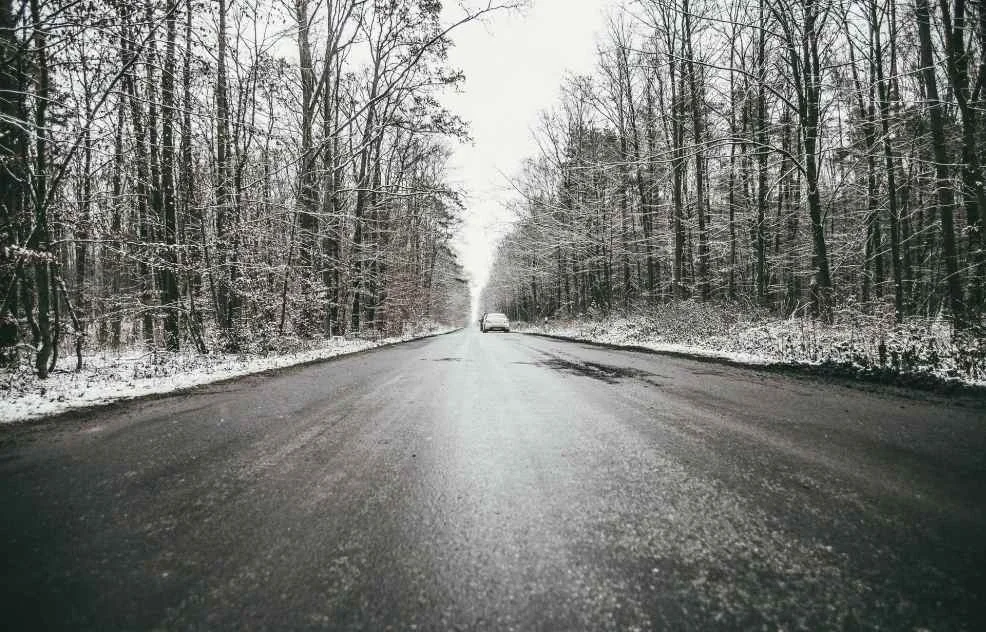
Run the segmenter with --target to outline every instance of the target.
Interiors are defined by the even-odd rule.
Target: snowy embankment
[[[943,390],[972,386],[977,389],[986,387],[986,340],[981,331],[954,336],[947,322],[936,320],[911,321],[895,325],[891,319],[841,312],[830,325],[805,317],[782,319],[746,314],[741,310],[686,301],[657,307],[626,316],[553,320],[538,324],[516,324],[514,330],[611,345],[643,348],[659,352],[718,359],[747,365],[786,366],[864,380]]]
[[[44,380],[38,379],[24,361],[18,369],[0,371],[0,423],[30,420],[78,409],[158,394],[163,394],[261,372],[318,361],[382,346],[449,332],[454,328],[433,327],[413,334],[373,341],[356,339],[348,340],[339,338],[313,343],[308,347],[288,353],[252,354],[210,354],[154,352],[102,353],[85,356],[83,370],[75,371],[75,355],[63,356],[55,370]]]

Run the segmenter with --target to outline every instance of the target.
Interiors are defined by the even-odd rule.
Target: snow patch
[[[721,359],[753,365],[800,364],[809,366],[834,365],[853,372],[930,378],[976,386],[986,386],[986,340],[981,331],[965,332],[955,335],[947,322],[940,319],[925,319],[894,323],[892,319],[849,312],[838,315],[833,324],[827,324],[807,317],[773,318],[724,306],[683,301],[651,308],[627,315],[611,316],[588,314],[569,319],[555,319],[539,325],[514,323],[515,331],[538,333],[618,346],[634,346],[658,351]]]
[[[77,409],[133,399],[149,395],[162,394],[238,377],[336,357],[386,345],[453,331],[447,327],[433,327],[413,334],[376,340],[342,339],[338,337],[312,344],[311,348],[282,354],[212,354],[152,352],[95,353],[84,357],[83,370],[74,372],[75,356],[63,357],[54,371],[44,380],[38,379],[26,360],[12,370],[0,371],[0,424],[35,419]],[[101,428],[97,425],[89,431],[96,432]]]

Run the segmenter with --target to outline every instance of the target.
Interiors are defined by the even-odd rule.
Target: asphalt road
[[[473,329],[269,375],[252,377],[183,394],[0,431],[0,618],[13,630],[70,629],[635,630],[797,629],[986,630],[986,406],[922,400],[758,371],[513,334],[481,334]]]

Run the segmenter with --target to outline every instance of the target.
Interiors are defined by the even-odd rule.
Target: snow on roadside
[[[685,301],[680,303],[628,316],[593,317],[551,321],[537,325],[516,323],[514,330],[613,345],[645,348],[657,351],[721,359],[751,365],[795,364],[805,366],[839,367],[844,373],[858,378],[894,375],[908,378],[909,383],[926,377],[940,382],[986,387],[986,341],[980,335],[953,340],[950,328],[939,321],[929,320],[895,324],[858,316],[846,317],[830,325],[804,318],[777,319]]]
[[[655,351],[705,357],[755,365],[765,365],[781,362],[780,358],[772,357],[766,354],[755,354],[746,352],[730,351],[722,348],[714,349],[692,345],[663,342],[652,340],[635,338],[622,331],[608,331],[602,328],[588,330],[584,327],[555,326],[547,328],[525,327],[516,328],[517,331],[528,333],[542,333],[547,335],[619,346],[630,346],[648,349]]]
[[[437,328],[420,334],[370,341],[357,339],[330,341],[310,349],[293,353],[264,355],[240,354],[208,354],[156,352],[118,355],[103,353],[86,356],[83,369],[78,372],[66,368],[75,364],[75,356],[63,357],[55,371],[46,380],[41,380],[24,367],[14,372],[0,372],[0,424],[35,419],[87,407],[132,399],[154,394],[161,394],[247,375],[350,354],[381,346],[448,332],[453,328]]]

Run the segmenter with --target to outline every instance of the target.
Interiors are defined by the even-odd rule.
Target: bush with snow
[[[403,336],[370,340],[359,339],[303,339],[291,336],[273,336],[262,344],[258,343],[237,353],[209,353],[150,351],[123,349],[113,352],[91,352],[85,356],[82,370],[75,371],[75,357],[63,355],[59,364],[44,381],[35,374],[29,354],[21,354],[17,361],[0,370],[0,423],[38,418],[67,411],[71,409],[103,404],[147,395],[165,393],[246,375],[356,352],[383,345],[449,331],[449,327],[423,321],[407,328]]]
[[[642,346],[657,350],[681,352],[763,364],[782,363],[839,367],[857,375],[926,377],[986,385],[986,329],[976,328],[956,333],[949,322],[942,319],[910,319],[902,323],[895,323],[891,314],[867,315],[849,308],[837,312],[833,323],[827,324],[803,315],[778,318],[734,304],[702,303],[686,300],[635,310],[627,314],[604,317],[585,315],[569,319],[557,319],[539,326],[519,324],[514,328],[520,331],[534,331],[610,344]]]

